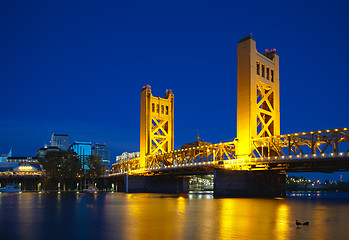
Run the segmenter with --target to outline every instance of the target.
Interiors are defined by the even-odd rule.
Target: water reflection
[[[276,222],[276,231],[274,234],[278,239],[283,240],[289,239],[289,227],[290,229],[289,220],[289,206],[283,203],[279,205],[277,209]]]
[[[2,193],[0,197],[0,210],[2,214],[0,220],[0,227],[1,239],[7,239],[6,234],[13,239],[47,239],[48,235],[53,236],[50,240],[67,238],[84,239],[263,239],[344,239],[340,236],[349,236],[349,218],[347,214],[349,210],[349,194],[344,201],[336,201],[333,196],[331,201],[323,200],[321,193],[317,193],[313,198],[307,196],[282,199],[213,199],[209,193],[197,193],[186,195],[143,194],[105,193],[93,194],[80,193],[40,194],[36,193],[6,194]],[[295,223],[296,219],[300,221],[310,221],[310,226],[303,226],[297,229]]]

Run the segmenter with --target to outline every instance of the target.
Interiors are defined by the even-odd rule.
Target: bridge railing
[[[234,142],[225,142],[227,143],[209,144],[201,146],[182,149],[160,154],[148,155],[146,158],[146,168],[141,170],[152,171],[158,169],[177,168],[182,167],[201,166],[205,166],[217,164],[221,161],[235,158],[235,147]],[[139,165],[139,158],[135,158],[130,160],[113,164],[111,173],[114,174],[119,173],[123,173],[133,171],[141,171]]]
[[[342,128],[343,129],[320,130],[322,131],[307,132],[288,134],[277,136],[268,137],[252,139],[251,144],[253,149],[252,156],[254,158],[259,158],[279,156],[300,156],[318,154],[332,154],[338,155],[340,151],[345,153],[349,152],[349,132],[348,128]]]
[[[336,160],[343,158],[347,161],[349,158],[349,152],[341,152],[337,154],[332,153],[312,154],[298,155],[280,156],[276,156],[260,158],[239,159],[225,160],[223,163],[224,168],[234,169],[239,170],[254,170],[258,169],[261,170],[265,169],[266,170],[272,168],[284,168],[284,170],[288,169],[287,165],[291,163],[297,163],[307,164],[313,160],[314,162],[323,160],[327,161]]]
[[[271,162],[294,161],[308,159],[334,158],[349,157],[349,131],[347,127],[340,129],[334,129],[321,131],[297,133],[263,138],[252,139],[251,142],[253,151],[250,158],[246,159],[238,159],[235,154],[235,147],[234,142],[219,143],[177,150],[166,153],[150,155],[146,156],[146,167],[141,169],[139,165],[139,158],[136,158],[114,164],[112,168],[111,174],[138,173],[146,171],[153,171],[207,166],[224,167],[240,170],[248,170],[252,164],[261,164]]]

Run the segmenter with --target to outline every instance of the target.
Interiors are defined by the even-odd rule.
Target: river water
[[[22,240],[85,239],[205,239],[318,239],[349,239],[349,193],[331,192],[290,192],[285,199],[237,198],[214,199],[210,193],[201,193],[177,195],[159,194],[89,193],[0,193],[0,240],[15,239]],[[303,222],[309,221],[310,225],[297,228],[295,220]]]

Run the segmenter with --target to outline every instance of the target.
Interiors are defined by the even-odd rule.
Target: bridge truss
[[[199,170],[203,170],[209,172],[214,168],[227,168],[237,170],[273,170],[296,171],[313,171],[330,172],[343,170],[348,172],[349,168],[349,132],[348,128],[344,128],[309,132],[297,133],[268,137],[251,139],[252,152],[249,158],[240,159],[235,154],[235,142],[228,142],[176,150],[167,153],[148,155],[146,158],[146,168],[140,168],[139,163],[139,158],[136,158],[114,164],[110,175],[126,174],[153,174],[178,171],[195,172]]]

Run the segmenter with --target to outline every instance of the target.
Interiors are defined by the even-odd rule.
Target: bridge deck
[[[139,167],[139,158],[136,158],[114,164],[110,176],[114,176],[122,174],[150,175],[157,174],[185,174],[212,173],[214,168],[224,168],[238,170],[277,170],[290,172],[297,171],[313,171],[324,172],[345,171],[349,171],[349,132],[347,128],[310,132],[297,133],[263,138],[251,139],[253,151],[248,159],[242,159],[235,155],[235,142],[230,142],[214,144],[178,150],[161,154],[151,155],[147,156],[147,165],[144,169]]]

